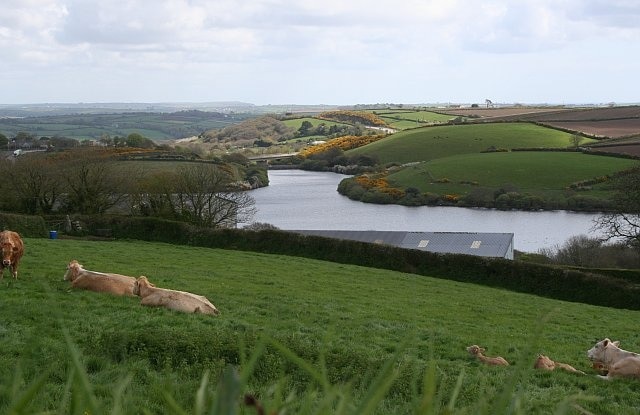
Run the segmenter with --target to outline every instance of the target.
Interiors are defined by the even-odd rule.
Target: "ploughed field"
[[[264,405],[267,412],[285,410],[289,413],[424,413],[426,407],[439,414],[449,405],[454,413],[504,413],[514,404],[524,413],[575,413],[562,408],[584,408],[582,413],[625,414],[637,412],[640,390],[637,380],[604,381],[595,377],[585,353],[597,339],[609,337],[628,350],[640,351],[640,337],[636,325],[640,312],[563,302],[474,285],[397,272],[285,256],[131,241],[46,240],[25,238],[25,254],[17,282],[5,277],[0,284],[0,299],[4,317],[0,325],[0,413],[17,406],[23,413],[112,413],[143,413],[197,413],[199,408],[220,408],[221,401],[239,409],[244,393],[250,393]],[[88,269],[136,276],[145,275],[156,285],[205,295],[221,311],[220,317],[187,314],[141,306],[138,298],[71,290],[62,278],[68,261],[75,258]],[[531,369],[538,352],[587,372],[588,376],[561,371],[543,372]],[[485,348],[490,356],[500,355],[509,361],[510,367],[487,367],[468,355],[466,348],[474,343]],[[237,368],[239,377],[229,376],[228,368]],[[221,377],[227,390],[217,389]],[[251,407],[240,413],[255,413]]]
[[[457,115],[469,117],[476,117],[480,120],[493,121],[530,121],[537,122],[554,127],[583,133],[595,137],[615,138],[640,135],[640,106],[618,106],[602,108],[557,108],[553,107],[541,108],[518,107],[514,108],[485,108],[446,110],[447,114]]]

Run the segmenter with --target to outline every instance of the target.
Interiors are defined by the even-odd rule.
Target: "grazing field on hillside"
[[[332,121],[331,120],[321,119],[310,117],[305,117],[301,118],[287,119],[282,121],[286,126],[291,127],[297,130],[299,129],[304,121],[308,121],[314,128],[321,124],[325,124],[327,128],[328,128],[334,125],[345,126],[350,125],[344,123]]]
[[[633,160],[584,154],[573,152],[530,152],[506,152],[475,154],[465,154],[447,157],[406,167],[388,176],[389,183],[398,188],[415,187],[424,192],[463,195],[481,190],[493,192],[503,187],[508,189],[560,198],[569,195],[568,188],[572,183],[604,176],[639,165],[639,161]],[[581,195],[596,195],[602,197],[608,194],[603,189],[597,188],[592,190],[580,190]]]
[[[640,333],[635,329],[640,313],[551,300],[496,289],[408,274],[284,256],[139,242],[25,239],[26,252],[18,281],[4,279],[0,284],[0,297],[4,318],[0,325],[0,411],[18,408],[23,413],[127,413],[204,413],[206,408],[240,407],[243,393],[250,393],[264,404],[266,412],[362,414],[453,413],[574,413],[620,414],[635,413],[639,401],[638,380],[603,381],[595,377],[584,352],[604,336],[621,341],[623,347],[640,352]],[[142,307],[139,300],[70,289],[62,279],[67,261],[77,259],[88,269],[146,276],[158,286],[194,292],[208,297],[222,313],[217,318]],[[589,373],[537,372],[531,367],[539,352]],[[489,355],[501,355],[512,364],[508,367],[488,367],[471,358],[464,349],[473,343],[486,347]],[[219,378],[226,373],[225,390],[216,387]],[[229,376],[228,367],[238,367],[239,377]],[[256,413],[250,407],[240,413]]]
[[[493,124],[482,124],[426,127],[398,133],[377,142],[347,152],[348,155],[368,155],[377,157],[381,163],[395,162],[404,163],[419,161],[426,161],[458,154],[476,153],[492,149],[508,149],[528,147],[545,148],[565,148],[570,146],[571,134],[527,123],[497,123]],[[581,144],[586,144],[594,140],[584,139]]]
[[[385,121],[389,127],[400,130],[405,129],[414,128],[426,125],[445,123],[456,117],[430,111],[418,110],[420,111],[406,110],[373,110],[372,112],[377,115]]]

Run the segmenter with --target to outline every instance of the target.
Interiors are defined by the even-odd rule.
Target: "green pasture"
[[[429,111],[392,111],[390,112],[376,111],[376,114],[380,117],[392,128],[401,129],[415,128],[427,124],[434,124],[445,123],[454,118],[453,116],[440,114]]]
[[[26,132],[39,137],[62,136],[79,140],[88,139],[99,139],[102,135],[117,136],[124,136],[136,132],[154,140],[163,141],[169,139],[186,137],[196,135],[208,130],[222,128],[232,124],[240,122],[250,117],[248,114],[237,114],[230,116],[219,114],[214,115],[204,112],[186,113],[176,113],[171,114],[161,113],[131,113],[109,114],[82,114],[0,119],[0,132],[9,137],[13,137],[19,132]]]
[[[426,127],[400,132],[383,139],[362,147],[348,151],[347,155],[368,155],[377,157],[381,163],[397,162],[403,163],[432,160],[459,154],[478,153],[491,148],[503,149],[522,148],[563,148],[570,147],[571,134],[548,128],[527,123],[489,123],[485,124],[453,125]],[[582,144],[586,144],[594,140],[584,139]]]
[[[497,189],[506,185],[517,188],[519,192],[544,193],[564,193],[569,185],[576,182],[607,175],[639,165],[638,161],[634,160],[583,154],[575,152],[540,152],[519,151],[515,152],[505,152],[455,155],[408,166],[392,173],[388,177],[389,182],[399,188],[416,187],[422,191],[443,194],[466,194],[476,188]],[[602,197],[601,186],[595,192],[580,192],[586,194],[596,193]],[[473,186],[459,182],[476,182]]]
[[[633,414],[640,408],[638,380],[603,381],[595,376],[585,355],[596,339],[611,337],[628,349],[640,351],[640,334],[636,328],[640,312],[569,303],[475,285],[415,275],[285,256],[131,241],[106,241],[25,239],[26,252],[17,282],[5,277],[0,283],[0,299],[4,318],[0,324],[0,413],[123,414],[158,413],[256,413],[253,408],[241,407],[243,393],[250,393],[262,402],[266,413],[319,414],[549,414],[589,413],[606,415]],[[139,300],[71,289],[62,279],[68,260],[77,259],[88,269],[146,276],[158,286],[193,292],[207,297],[222,311],[219,317],[186,314],[140,306]],[[588,375],[535,371],[531,365],[539,352],[583,370]],[[501,355],[512,364],[508,367],[488,367],[471,358],[464,349],[473,343],[486,347],[488,355]],[[237,376],[228,370],[236,367]]]
[[[347,126],[349,124],[310,117],[305,117],[303,118],[299,118],[283,120],[283,123],[287,126],[298,130],[301,126],[304,121],[310,122],[314,128],[321,124],[325,124],[327,128],[328,128],[334,125],[343,126]]]

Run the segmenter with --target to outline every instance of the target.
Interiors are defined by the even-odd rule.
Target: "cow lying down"
[[[67,270],[64,275],[64,280],[71,281],[71,287],[99,292],[104,292],[117,295],[134,296],[134,287],[136,280],[134,277],[111,273],[105,273],[86,270],[79,264],[77,260],[73,260],[67,265]]]
[[[218,315],[219,311],[206,297],[187,292],[156,287],[155,285],[149,282],[146,276],[140,276],[136,281],[134,291],[136,295],[140,296],[142,305],[149,306],[165,307],[174,310],[189,313],[199,313],[213,315]]]
[[[640,355],[636,353],[624,350],[619,347],[619,341],[614,341],[607,338],[596,343],[592,348],[587,351],[587,357],[594,363],[594,367],[601,365],[608,370],[607,375],[599,377],[606,379],[611,379],[615,377],[627,377],[640,379]]]
[[[539,354],[534,364],[534,369],[539,369],[551,371],[555,370],[557,368],[565,370],[573,373],[586,374],[581,371],[576,369],[572,366],[568,364],[554,361],[547,356]]]

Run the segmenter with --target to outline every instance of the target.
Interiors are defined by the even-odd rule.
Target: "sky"
[[[493,103],[563,104],[640,103],[640,0],[98,0],[1,0],[0,5],[0,104],[132,102],[146,103],[239,101],[261,105],[319,104],[340,105],[387,103],[419,104],[428,103]]]

